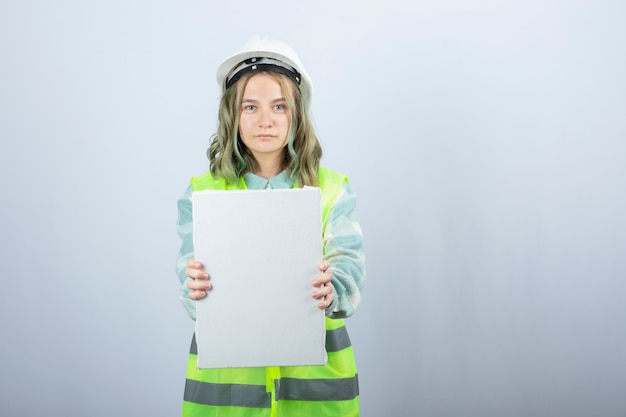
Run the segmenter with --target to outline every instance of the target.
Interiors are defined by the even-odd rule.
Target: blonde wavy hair
[[[224,92],[221,98],[218,115],[218,125],[217,132],[212,136],[210,146],[207,151],[207,156],[210,162],[210,171],[214,177],[223,177],[227,182],[234,183],[242,175],[247,172],[256,172],[258,165],[253,155],[243,142],[239,134],[239,118],[242,106],[242,99],[245,88],[250,78],[260,73],[253,72],[244,75]],[[283,168],[289,174],[296,177],[297,186],[319,186],[318,170],[322,154],[322,149],[316,135],[308,112],[309,104],[305,102],[297,85],[286,76],[272,71],[263,71],[278,82],[287,101],[288,110],[291,116],[291,122],[288,134],[288,142],[284,149]],[[292,83],[293,88],[289,89],[287,83]]]

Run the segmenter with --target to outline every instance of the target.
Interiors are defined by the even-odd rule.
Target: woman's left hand
[[[331,282],[332,278],[332,273],[328,271],[330,265],[328,261],[323,261],[317,266],[321,273],[321,274],[314,278],[312,282],[313,286],[317,288],[312,293],[312,298],[319,300],[317,304],[319,309],[324,310],[332,304],[334,297],[334,287]]]

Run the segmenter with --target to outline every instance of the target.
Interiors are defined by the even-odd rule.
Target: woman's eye
[[[279,104],[275,105],[275,110],[280,111],[284,111],[285,109],[285,105],[283,104]]]
[[[251,105],[246,105],[245,107],[244,105],[244,110],[247,111],[251,111],[255,110],[255,106]]]

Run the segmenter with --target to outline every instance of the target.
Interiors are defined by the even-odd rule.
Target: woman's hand
[[[203,269],[203,265],[194,259],[187,260],[186,276],[190,279],[187,282],[187,287],[192,290],[189,294],[189,298],[193,300],[198,300],[205,297],[207,295],[207,291],[211,290],[212,286],[209,281],[210,277]]]
[[[312,282],[313,286],[317,288],[312,293],[312,298],[319,300],[317,304],[318,308],[322,310],[326,309],[332,304],[334,297],[334,287],[331,282],[332,277],[332,273],[327,271],[330,265],[328,261],[323,261],[317,266],[321,273],[321,274],[314,278]]]

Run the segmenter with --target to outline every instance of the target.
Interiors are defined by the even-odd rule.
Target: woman
[[[318,266],[320,274],[312,280],[312,297],[326,316],[326,347],[328,359],[327,365],[256,368],[202,369],[196,368],[196,346],[194,337],[189,358],[183,405],[183,416],[359,416],[358,381],[353,351],[342,319],[353,314],[359,303],[365,279],[364,253],[360,228],[354,217],[355,197],[345,176],[320,166],[322,151],[308,114],[312,88],[310,79],[294,51],[284,43],[256,36],[246,43],[243,48],[224,61],[217,70],[217,78],[222,91],[218,120],[218,129],[207,152],[211,171],[191,179],[191,184],[179,202],[178,231],[183,241],[177,264],[177,272],[182,285],[181,300],[191,318],[195,319],[195,301],[205,297],[212,287],[209,272],[194,258],[192,233],[191,192],[209,189],[216,190],[286,188],[318,185],[322,192],[323,259]]]

